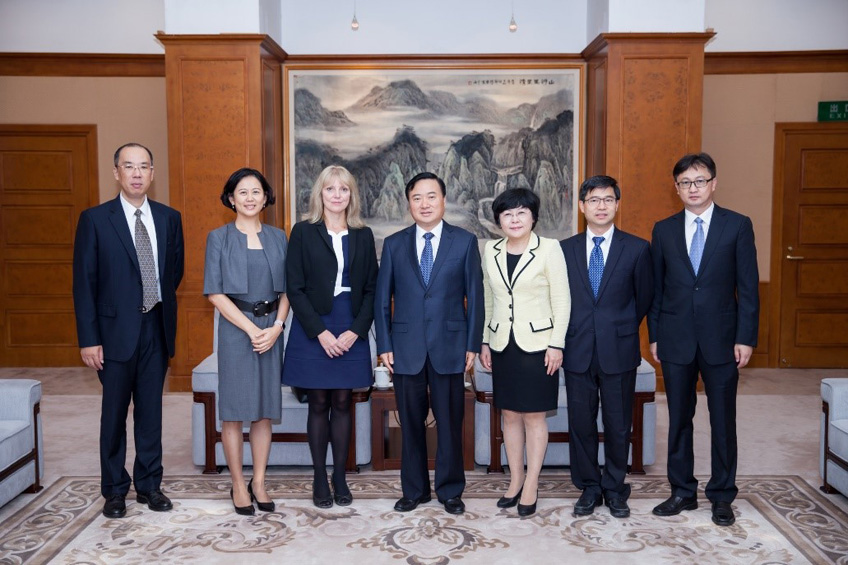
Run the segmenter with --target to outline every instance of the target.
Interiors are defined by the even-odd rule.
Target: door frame
[[[848,122],[776,122],[775,127],[775,140],[772,203],[772,226],[771,241],[769,295],[768,305],[769,309],[768,348],[768,368],[781,368],[780,361],[781,314],[782,295],[783,251],[785,247],[782,237],[784,224],[784,193],[785,177],[784,173],[786,141],[787,137],[794,133],[812,133],[818,131],[838,131],[843,130],[848,134]]]

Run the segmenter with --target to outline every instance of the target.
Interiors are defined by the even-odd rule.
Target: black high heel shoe
[[[502,508],[511,508],[517,505],[519,501],[523,491],[523,486],[514,497],[509,497],[504,496],[500,498],[497,502],[497,507]]]
[[[538,498],[538,490],[536,500],[532,504],[528,505],[524,505],[520,503],[517,504],[517,512],[519,516],[525,517],[530,516],[536,513]]]
[[[236,505],[235,506],[233,488],[231,488],[230,495],[233,502],[234,510],[235,508],[236,513],[240,515],[251,516],[255,515],[255,509],[253,504],[246,506],[240,507]]]
[[[252,477],[248,485],[247,490],[250,496],[252,502],[256,502],[258,509],[265,512],[273,512],[275,509],[275,504],[273,500],[269,502],[260,502],[255,496],[253,492],[252,485]]]
[[[330,509],[333,505],[333,497],[332,493],[325,496],[319,496],[315,494],[316,490],[316,483],[317,482],[313,481],[313,504],[317,507],[323,509]],[[327,489],[329,492],[329,485]]]
[[[334,493],[333,498],[336,505],[343,506],[347,506],[351,504],[353,500],[352,493],[351,493],[347,484],[343,482],[344,489],[339,488],[334,484]]]

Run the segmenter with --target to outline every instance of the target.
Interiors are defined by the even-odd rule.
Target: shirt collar
[[[696,217],[700,217],[707,226],[710,224],[713,213],[715,206],[713,201],[708,208],[704,212],[699,215],[697,215],[687,209],[684,209],[685,215],[685,221],[686,225],[690,225],[694,222]]]
[[[592,241],[592,237],[604,237],[604,243],[609,242],[613,234],[615,227],[612,223],[610,227],[606,232],[602,234],[595,234],[587,225],[586,232],[588,241]]]
[[[440,222],[430,231],[436,239],[439,239],[441,235],[444,223],[441,219]],[[428,233],[422,228],[416,224],[416,238],[422,238],[425,233]]]
[[[128,219],[134,217],[136,207],[127,201],[124,197],[122,193],[120,193],[119,197],[124,212]],[[150,217],[151,215],[150,207],[148,199],[145,194],[144,200],[142,204],[138,209],[142,210],[142,215],[146,217]]]

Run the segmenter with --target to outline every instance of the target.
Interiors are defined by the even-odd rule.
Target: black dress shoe
[[[535,514],[537,508],[538,494],[537,496],[537,500],[533,503],[529,505],[524,505],[520,503],[517,506],[517,512],[519,516],[526,517]]]
[[[712,503],[712,520],[716,525],[723,526],[729,526],[735,524],[735,517],[730,502],[716,501]]]
[[[502,508],[509,508],[513,507],[517,505],[519,501],[523,491],[523,486],[514,497],[509,497],[504,496],[500,498],[497,502],[497,507]]]
[[[173,506],[169,498],[162,493],[161,490],[156,489],[148,492],[137,492],[136,500],[140,503],[146,504],[150,510],[159,512],[170,511],[173,507]]]
[[[394,510],[401,512],[408,512],[414,510],[418,505],[427,503],[431,501],[431,495],[425,495],[417,499],[411,499],[403,497],[396,502],[394,506]]]
[[[465,512],[465,504],[458,495],[457,497],[453,497],[443,501],[443,504],[446,512],[450,514],[457,515],[461,514]]]
[[[126,514],[125,495],[119,494],[114,494],[107,497],[102,510],[103,515],[108,518],[123,518]]]
[[[330,509],[333,505],[333,496],[325,479],[320,483],[324,488],[318,489],[319,481],[316,479],[313,480],[313,504],[317,507],[323,509]],[[326,490],[327,494],[316,494],[319,490],[323,492]]]
[[[695,496],[688,498],[684,498],[674,495],[673,495],[652,510],[652,513],[659,516],[671,516],[680,514],[681,511],[686,510],[694,510],[698,508],[697,498]]]
[[[609,508],[611,516],[618,518],[626,518],[630,516],[630,509],[626,500],[622,498],[606,498],[605,505]]]
[[[352,494],[346,482],[342,482],[342,485],[337,485],[335,481],[333,482],[334,490],[334,500],[336,505],[343,506],[347,506],[351,504],[353,500]]]
[[[603,498],[601,494],[589,491],[584,489],[581,495],[574,506],[574,514],[578,516],[586,516],[594,513],[594,509],[602,504]]]
[[[251,502],[255,502],[259,510],[266,512],[273,512],[275,509],[275,504],[273,500],[269,502],[260,502],[255,496],[252,488],[252,484],[253,478],[249,481],[247,489],[251,499]]]
[[[236,513],[240,515],[251,516],[255,515],[255,509],[253,504],[246,506],[240,507],[235,504],[234,499],[233,489],[231,487],[230,495],[233,502],[234,510],[235,508]]]

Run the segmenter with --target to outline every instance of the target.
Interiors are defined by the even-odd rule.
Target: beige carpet
[[[466,493],[467,513],[451,517],[434,501],[406,514],[392,511],[399,490],[398,477],[362,475],[348,478],[356,499],[351,507],[320,510],[311,505],[309,475],[272,476],[268,485],[279,506],[277,512],[247,517],[236,516],[229,502],[229,477],[192,475],[166,478],[163,488],[176,502],[173,512],[154,514],[131,498],[126,519],[110,520],[100,515],[99,479],[92,477],[63,477],[0,524],[0,563],[299,563],[403,563],[414,564],[585,563],[848,563],[848,515],[805,481],[795,476],[740,477],[740,496],[734,504],[738,519],[734,527],[720,528],[711,523],[708,505],[673,518],[657,518],[649,510],[669,493],[667,483],[660,477],[633,477],[632,516],[624,521],[612,518],[601,508],[592,517],[573,517],[571,508],[578,494],[566,476],[544,476],[537,515],[520,519],[514,509],[498,510],[493,503],[505,487],[504,477],[470,476]]]

